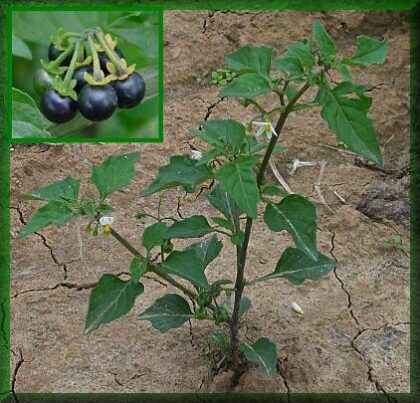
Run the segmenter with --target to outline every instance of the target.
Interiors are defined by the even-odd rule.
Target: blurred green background
[[[53,137],[124,138],[159,138],[159,115],[160,111],[159,92],[159,53],[160,16],[158,12],[140,12],[132,13],[99,11],[87,12],[23,12],[13,11],[12,16],[12,86],[28,94],[39,107],[40,96],[35,92],[33,85],[33,77],[36,71],[41,68],[40,59],[48,60],[47,54],[51,36],[56,34],[58,29],[62,27],[67,31],[82,32],[89,28],[99,26],[106,32],[118,38],[118,47],[124,54],[128,65],[136,63],[136,71],[142,74],[146,82],[146,92],[145,99],[135,108],[117,111],[111,118],[103,122],[95,123],[88,121],[78,114],[72,121],[59,125],[48,122],[47,130]],[[13,115],[21,113],[21,108],[12,107],[13,120],[21,118]]]

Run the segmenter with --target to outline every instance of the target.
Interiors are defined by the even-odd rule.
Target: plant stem
[[[69,83],[73,76],[75,68],[79,55],[80,41],[77,41],[75,45],[72,58],[68,69],[65,75],[64,79],[64,83],[67,84]]]
[[[95,79],[99,81],[101,79],[100,75],[101,69],[98,54],[93,42],[92,34],[88,34],[88,41],[93,61],[93,75]]]
[[[117,69],[119,73],[122,73],[124,70],[121,65],[119,56],[116,53],[108,44],[102,32],[96,30],[95,34],[106,54],[112,63]]]
[[[78,38],[82,35],[81,34],[73,32],[66,32],[65,34],[64,32],[63,38]]]
[[[238,335],[239,313],[240,305],[245,284],[245,280],[244,276],[248,249],[252,226],[254,219],[248,216],[246,220],[245,229],[245,235],[243,244],[237,248],[237,272],[235,284],[235,298],[233,311],[230,323],[231,342],[230,347],[231,354],[235,357],[238,347]],[[285,111],[281,113],[276,125],[275,130],[278,136],[272,135],[270,142],[265,154],[257,175],[257,184],[259,189],[263,183],[264,174],[269,162],[272,153],[288,116],[294,105],[310,86],[307,82],[300,90],[295,97],[290,100],[286,107]]]
[[[174,279],[155,265],[149,263],[148,269],[166,281],[173,286],[177,288],[189,297],[194,300],[196,299],[197,295],[193,292]],[[135,256],[139,257],[142,260],[146,260],[146,258],[127,240],[123,237],[111,227],[110,235],[111,235],[122,245]]]
[[[51,65],[55,67],[58,66],[60,66],[63,61],[73,52],[75,45],[73,44],[70,46],[65,50],[53,61]]]

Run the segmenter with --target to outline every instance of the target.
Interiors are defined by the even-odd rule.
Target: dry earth
[[[138,193],[151,181],[159,165],[166,163],[172,153],[190,153],[190,146],[203,147],[185,131],[202,119],[228,117],[247,121],[253,112],[237,107],[235,101],[217,98],[218,87],[197,85],[192,75],[221,66],[225,54],[245,44],[262,44],[273,46],[280,53],[286,45],[304,34],[309,36],[314,18],[322,19],[344,52],[352,52],[357,33],[388,38],[390,47],[387,64],[356,72],[357,80],[366,85],[374,103],[372,112],[385,159],[385,172],[373,170],[342,150],[334,149],[337,140],[320,118],[318,110],[294,114],[288,121],[283,139],[287,151],[277,157],[276,164],[294,192],[309,196],[318,206],[320,250],[338,260],[337,270],[321,281],[295,286],[281,280],[263,283],[246,290],[254,305],[247,315],[248,328],[245,337],[252,339],[265,335],[277,344],[279,353],[278,372],[269,379],[257,368],[252,367],[238,377],[227,371],[210,378],[206,354],[209,326],[200,322],[161,334],[136,317],[158,297],[174,290],[151,279],[145,279],[146,290],[126,317],[101,328],[88,337],[82,334],[90,289],[102,273],[127,273],[130,256],[110,238],[91,238],[84,234],[78,222],[62,229],[50,228],[20,241],[12,240],[12,369],[16,392],[104,392],[116,391],[181,392],[216,391],[331,392],[405,392],[409,390],[409,257],[400,249],[384,249],[382,244],[398,233],[409,243],[406,164],[408,160],[409,130],[408,90],[409,74],[409,30],[406,16],[400,13],[320,12],[307,13],[235,12],[166,12],[165,20],[165,144],[53,145],[13,146],[11,152],[11,233],[12,239],[39,205],[18,199],[20,194],[72,174],[88,180],[91,165],[102,161],[107,155],[139,150],[142,154],[137,176],[130,187],[111,198],[116,207],[115,228],[135,243],[148,221],[132,219],[138,210],[155,211],[158,197],[140,198]],[[260,221],[251,239],[247,276],[251,278],[274,267],[283,249],[290,241],[287,235],[271,233]],[[163,214],[214,213],[204,198],[172,191],[163,204]],[[328,162],[321,188],[331,211],[322,204],[314,191],[319,167],[302,167],[292,176],[288,176],[288,164],[295,159]],[[208,277],[234,276],[233,248],[227,241],[218,263],[207,269]],[[301,317],[289,309],[292,302],[298,302],[306,312]],[[341,203],[334,191],[346,201]]]

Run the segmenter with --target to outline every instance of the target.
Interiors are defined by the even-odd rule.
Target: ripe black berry
[[[48,89],[43,95],[41,99],[40,109],[44,116],[49,120],[55,123],[63,123],[68,121],[74,118],[77,112],[77,103],[71,98],[66,96],[66,97],[61,96],[58,92],[52,89]]]
[[[105,120],[112,116],[112,115],[116,109],[118,101],[116,93],[112,86],[108,85],[102,86],[97,86],[85,85],[79,93],[78,101],[81,114],[86,118],[92,121],[100,121]]]
[[[74,73],[73,78],[77,80],[77,83],[75,89],[76,92],[79,93],[83,87],[87,84],[87,82],[84,77],[84,73],[87,72],[91,74],[92,74],[92,68],[86,66],[82,66],[82,67],[77,68]]]
[[[124,80],[116,80],[112,82],[112,86],[113,86],[116,92],[118,99],[118,107],[123,108],[133,108],[141,102],[145,95],[146,88],[144,79],[141,75],[135,72],[128,77]]]

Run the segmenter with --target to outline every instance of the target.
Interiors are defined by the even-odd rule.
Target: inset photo
[[[85,141],[135,141],[158,142],[163,140],[162,118],[163,110],[162,87],[162,54],[163,18],[160,9],[128,9],[112,7],[95,11],[54,10],[49,12],[42,8],[26,9],[9,8],[9,111],[9,132],[13,141],[60,141],[64,140]]]

